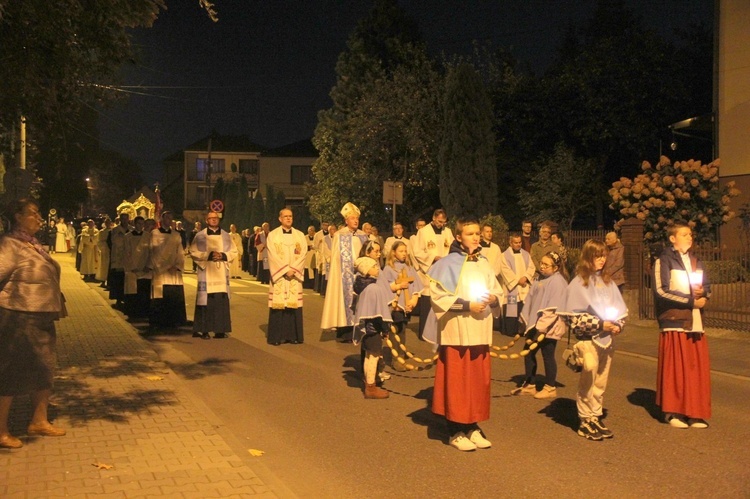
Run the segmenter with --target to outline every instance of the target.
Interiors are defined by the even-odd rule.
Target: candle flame
[[[618,312],[616,308],[614,307],[607,307],[604,314],[605,316],[605,320],[615,321],[618,317]]]
[[[481,301],[488,293],[486,286],[481,282],[472,282],[470,285],[470,296],[473,301]]]

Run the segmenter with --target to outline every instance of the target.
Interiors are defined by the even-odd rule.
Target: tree
[[[116,208],[123,200],[128,198],[144,184],[141,176],[139,166],[131,159],[125,157],[115,151],[101,150],[88,172],[88,185],[89,189],[88,212],[85,216],[95,216],[102,214],[113,216]]]
[[[741,194],[732,180],[720,188],[718,175],[719,159],[707,164],[692,160],[671,162],[665,155],[654,167],[647,161],[642,162],[642,173],[631,179],[624,177],[613,183],[608,192],[612,200],[610,207],[622,216],[618,224],[626,218],[635,217],[644,222],[645,227],[644,240],[652,243],[668,241],[667,228],[678,221],[686,222],[693,230],[695,239],[700,242],[707,241],[714,241],[718,227],[732,219],[736,214],[730,210],[730,199]]]
[[[129,30],[139,27],[150,27],[161,11],[166,8],[165,0],[112,0],[104,2],[77,0],[28,0],[20,1],[0,0],[0,45],[4,53],[0,67],[0,155],[4,156],[7,164],[12,164],[18,149],[18,131],[21,115],[26,117],[27,127],[29,168],[41,167],[39,174],[45,181],[45,188],[74,179],[72,188],[47,193],[57,207],[68,211],[85,200],[86,190],[82,183],[82,175],[98,148],[98,139],[86,115],[99,106],[116,100],[118,93],[112,91],[111,85],[119,81],[120,67],[136,58]],[[216,12],[209,0],[199,0],[199,4],[215,21]],[[77,151],[87,147],[87,154]],[[93,148],[87,144],[91,139],[94,144]]]
[[[313,166],[316,183],[308,187],[310,212],[318,219],[337,220],[340,207],[349,201],[358,205],[370,222],[386,224],[389,218],[382,204],[382,180],[403,180],[405,184],[405,206],[402,214],[423,210],[425,202],[437,197],[435,150],[438,117],[436,111],[438,74],[425,52],[415,25],[392,0],[379,0],[368,17],[362,20],[348,41],[348,50],[341,54],[336,69],[338,82],[331,92],[333,107],[321,112],[313,141],[320,155]]]
[[[252,227],[257,226],[261,226],[263,222],[267,221],[266,217],[264,200],[262,194],[259,192],[257,192],[251,203],[252,208],[251,211],[251,220],[249,225]]]
[[[597,222],[602,223],[605,185],[628,172],[646,152],[657,150],[660,132],[669,124],[684,118],[685,102],[689,101],[682,70],[677,63],[674,46],[657,33],[644,27],[642,22],[622,1],[600,0],[588,25],[578,36],[577,45],[569,39],[566,45],[566,51],[542,80],[547,100],[547,113],[542,118],[553,124],[559,135],[556,141],[563,141],[584,157],[595,158],[597,167],[596,175],[590,180],[601,187],[596,196]],[[577,46],[580,50],[571,50],[571,46]]]
[[[522,188],[519,193],[520,204],[531,220],[537,223],[547,220],[556,220],[563,231],[570,230],[577,216],[592,206],[597,187],[591,180],[597,171],[594,161],[576,156],[573,150],[562,143],[557,143],[552,154],[543,156],[534,164],[526,187]]]
[[[486,90],[479,75],[473,67],[467,63],[461,63],[450,69],[446,78],[443,106],[443,135],[440,146],[438,160],[440,171],[440,199],[447,212],[453,214],[472,214],[479,216],[494,212],[497,204],[495,150],[495,137],[492,129],[493,123],[492,107]]]

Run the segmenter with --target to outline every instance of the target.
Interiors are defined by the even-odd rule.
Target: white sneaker
[[[476,429],[468,433],[469,441],[475,444],[476,448],[482,449],[486,449],[491,447],[491,442],[485,438],[482,434],[480,430]]]
[[[464,432],[458,432],[449,440],[449,444],[455,448],[461,451],[473,451],[477,449],[477,445],[471,441],[467,438]]]
[[[671,427],[680,429],[684,429],[689,428],[688,423],[680,416],[676,414],[672,413],[666,413],[665,416],[665,420]]]
[[[543,388],[534,395],[534,399],[543,399],[554,398],[557,396],[556,387],[545,384]]]
[[[535,383],[525,383],[520,387],[518,387],[512,390],[511,391],[511,395],[536,395],[537,392]]]

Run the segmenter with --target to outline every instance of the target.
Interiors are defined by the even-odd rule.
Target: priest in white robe
[[[244,252],[242,237],[238,232],[235,224],[230,224],[229,236],[230,236],[234,246],[238,257],[229,263],[230,274],[230,278],[235,279],[241,279],[241,259]]]
[[[449,249],[454,240],[452,232],[447,226],[447,214],[442,208],[434,211],[431,223],[426,225],[419,230],[412,245],[413,255],[418,274],[425,284],[424,290],[418,301],[419,315],[419,340],[423,339],[427,316],[431,307],[429,279],[427,275],[433,264],[449,254]]]
[[[285,343],[300,344],[304,342],[303,325],[303,289],[306,255],[308,251],[308,239],[302,232],[292,227],[293,211],[285,207],[279,214],[280,226],[269,233],[267,239],[267,249],[270,274],[269,295],[269,316],[267,342],[275,346]]]
[[[346,341],[351,341],[347,336],[353,332],[354,320],[354,312],[351,307],[353,299],[353,286],[355,277],[354,262],[358,256],[362,246],[367,240],[367,236],[363,231],[358,230],[360,214],[360,210],[354,204],[349,202],[342,208],[341,213],[344,218],[345,225],[333,235],[330,266],[321,322],[321,328],[325,330],[337,328],[337,338]]]
[[[178,328],[187,322],[183,284],[184,254],[181,237],[178,232],[171,229],[172,213],[166,210],[161,216],[159,228],[152,230],[150,246],[151,256],[151,266],[153,273],[151,291],[151,307],[149,317],[150,326],[158,328]]]
[[[60,217],[57,222],[56,226],[56,230],[55,249],[56,253],[64,253],[68,251],[68,244],[66,240],[67,232],[67,226],[63,217]]]
[[[110,249],[108,245],[108,238],[113,225],[111,220],[106,219],[103,224],[99,232],[98,248],[99,252],[99,264],[96,275],[96,280],[102,283],[101,286],[105,288],[110,265]]]
[[[230,233],[222,230],[219,225],[220,221],[219,214],[215,212],[209,212],[206,217],[207,228],[197,233],[190,246],[190,254],[197,267],[197,283],[196,302],[193,325],[193,337],[201,337],[205,339],[210,339],[210,332],[214,332],[214,339],[226,338],[231,331],[230,300],[230,266],[238,260],[238,251]]]
[[[124,299],[124,261],[125,257],[124,246],[124,235],[130,231],[130,222],[128,213],[123,212],[119,216],[120,223],[111,230],[108,237],[108,243],[110,250],[110,267],[107,279],[109,290],[109,299],[117,301],[115,306],[122,306]]]
[[[145,318],[149,316],[151,283],[152,277],[150,255],[150,232],[145,230],[145,219],[141,216],[137,216],[134,220],[134,229],[126,234],[124,240],[125,255],[124,259],[125,273],[125,283],[124,287],[125,299],[125,312],[129,318]]]
[[[520,235],[512,235],[509,240],[510,245],[502,255],[500,260],[505,300],[503,307],[503,314],[501,331],[507,335],[512,336],[521,332],[523,328],[519,328],[519,320],[523,307],[524,301],[529,292],[536,269],[529,252],[522,248],[522,239]]]
[[[88,220],[85,227],[82,231],[80,237],[80,243],[78,247],[78,251],[81,256],[80,272],[86,282],[93,282],[97,273],[98,261],[97,249],[99,237],[99,233],[93,220]]]

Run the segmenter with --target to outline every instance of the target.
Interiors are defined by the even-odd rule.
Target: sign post
[[[392,204],[392,217],[393,219],[392,224],[396,224],[396,205],[403,205],[403,182],[383,181],[383,204]]]

